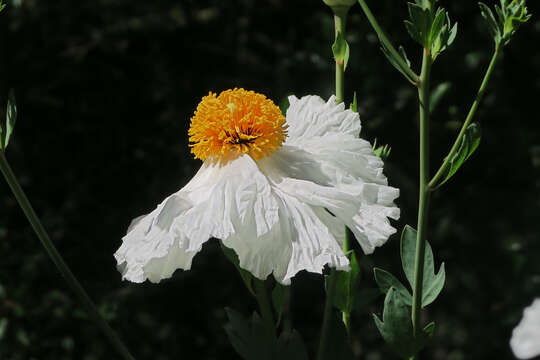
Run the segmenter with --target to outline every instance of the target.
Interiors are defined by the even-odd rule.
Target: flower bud
[[[331,7],[334,12],[346,12],[355,4],[357,0],[323,0],[324,3],[330,7]]]

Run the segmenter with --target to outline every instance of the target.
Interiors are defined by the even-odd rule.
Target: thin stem
[[[323,319],[323,323],[321,331],[321,335],[319,345],[317,360],[324,360],[325,356],[328,351],[328,341],[330,336],[330,332],[331,316],[333,316],[333,307],[332,300],[334,296],[335,292],[336,286],[335,276],[333,276],[335,269],[332,269],[331,274],[327,277],[328,281],[327,280],[326,298]]]
[[[273,341],[276,337],[275,326],[274,319],[271,306],[264,281],[258,279],[254,279],[256,297],[260,310],[265,326],[269,340]]]
[[[343,251],[346,255],[349,253],[350,249],[350,240],[353,235],[350,230],[346,227],[345,230],[345,234],[344,241],[342,247]],[[350,333],[351,319],[351,313],[347,311],[342,311],[342,320],[348,334]],[[335,271],[334,269],[331,270]]]
[[[121,357],[126,360],[134,360],[134,358],[129,352],[118,336],[103,318],[92,301],[89,297],[84,289],[77,280],[53,244],[26,196],[19,184],[5,156],[4,152],[0,152],[0,168],[14,195],[27,218],[39,239],[49,256],[65,279],[70,287],[78,297],[89,316],[101,330]]]
[[[344,101],[344,74],[345,70],[344,67],[345,65],[343,61],[340,62],[336,61],[336,103],[339,104]],[[335,34],[336,40],[340,32],[345,38],[346,30],[346,20],[348,12],[348,8],[344,9],[334,9]]]
[[[335,38],[337,39],[339,32],[345,37],[346,33],[346,21],[349,8],[334,8]],[[339,104],[344,101],[344,62],[336,62],[336,103]],[[342,248],[345,254],[349,253],[350,247],[350,232],[345,226],[345,236]],[[343,322],[348,333],[349,332],[350,324],[350,312],[344,311],[343,310],[342,315]],[[330,278],[334,274],[335,270],[332,268]],[[328,300],[328,293],[327,298]]]
[[[420,321],[420,313],[422,305],[422,291],[423,281],[424,259],[429,207],[429,196],[430,194],[428,186],[429,174],[429,125],[430,115],[429,111],[430,97],[430,76],[432,60],[429,50],[424,49],[422,68],[418,93],[419,99],[420,123],[420,166],[419,203],[416,247],[414,275],[415,280],[413,292],[412,313],[412,323],[415,336],[419,335],[421,330]]]
[[[365,1],[366,0],[358,0],[358,1],[370,23],[378,36],[379,40],[388,51],[392,54],[394,59],[398,62],[400,66],[407,74],[407,76],[414,80],[418,80],[418,75],[412,70],[392,44],[379,24]]]
[[[471,123],[475,115],[483,97],[492,74],[493,71],[503,47],[497,46],[495,50],[482,82],[476,96],[475,100],[472,105],[465,121],[462,126],[460,131],[450,151],[443,162],[443,163],[433,178],[429,183],[430,190],[435,190],[437,187],[439,182],[446,172],[451,160],[459,148],[468,127]]]

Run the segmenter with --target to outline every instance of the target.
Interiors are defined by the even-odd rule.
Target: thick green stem
[[[428,186],[429,176],[429,127],[430,115],[429,111],[430,99],[430,76],[432,61],[429,51],[425,48],[423,57],[418,94],[419,98],[420,124],[420,163],[419,202],[417,232],[414,277],[415,279],[413,292],[412,313],[412,323],[415,336],[419,335],[421,330],[420,317],[420,313],[422,305],[422,295],[424,260],[426,237],[429,209],[429,196],[430,194]]]
[[[317,360],[324,360],[328,350],[328,341],[330,336],[330,332],[331,316],[333,316],[333,305],[332,300],[334,296],[336,287],[336,277],[331,274],[327,277],[326,299],[323,318],[323,322],[321,331],[321,335],[319,345]],[[332,271],[336,271],[333,268]]]
[[[256,297],[260,310],[265,326],[269,340],[274,341],[276,337],[275,325],[272,310],[264,280],[254,279]]]
[[[367,18],[377,35],[380,41],[383,45],[393,56],[393,57],[405,71],[410,79],[417,80],[419,76],[412,70],[392,44],[379,24],[365,1],[366,0],[358,0],[358,1],[364,12]]]
[[[485,93],[488,84],[500,54],[502,50],[502,46],[496,46],[496,48],[489,65],[479,89],[465,121],[462,126],[460,131],[449,153],[446,157],[443,163],[433,178],[429,183],[429,188],[432,190],[436,189],[441,178],[443,177],[447,170],[451,160],[460,147],[463,138],[469,125],[470,125],[475,115]]]
[[[0,152],[0,168],[14,195],[35,232],[49,256],[65,279],[70,287],[76,294],[87,313],[101,330],[121,357],[126,360],[135,360],[117,335],[99,313],[96,307],[83,288],[77,280],[53,244],[26,196],[19,184],[5,156],[4,152]]]

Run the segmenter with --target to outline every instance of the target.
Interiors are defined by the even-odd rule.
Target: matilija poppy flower
[[[522,319],[518,325],[514,328],[510,344],[515,356],[520,359],[530,359],[536,356],[540,355],[540,298],[537,298],[529,307],[525,308]]]
[[[204,162],[197,174],[182,189],[168,197],[152,212],[133,221],[115,256],[124,279],[134,282],[156,282],[171,277],[175,269],[190,269],[193,257],[210,238],[217,238],[238,254],[240,267],[262,280],[272,273],[281,284],[289,284],[292,277],[301,270],[320,273],[326,264],[341,270],[349,269],[349,261],[341,248],[345,234],[345,225],[351,229],[366,254],[372,253],[377,246],[382,246],[395,231],[387,217],[398,219],[400,210],[392,203],[399,194],[398,189],[387,186],[382,160],[374,155],[370,143],[359,138],[360,122],[358,114],[335,103],[334,96],[326,102],[316,96],[290,97],[286,120],[277,106],[263,95],[240,88],[204,97],[191,120],[189,131],[192,153]]]

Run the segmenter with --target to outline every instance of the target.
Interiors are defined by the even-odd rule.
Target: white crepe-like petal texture
[[[514,328],[510,344],[515,356],[520,359],[530,359],[536,356],[540,355],[540,298],[537,298],[529,307],[525,308],[522,319],[518,325]]]
[[[189,269],[194,256],[210,238],[220,239],[224,245],[235,250],[239,258],[240,266],[261,280],[272,274],[281,284],[289,284],[292,277],[302,270],[321,273],[326,264],[340,270],[349,270],[349,262],[341,248],[345,234],[345,225],[351,229],[366,254],[372,253],[376,247],[381,246],[395,230],[390,224],[388,218],[399,219],[399,210],[393,202],[399,195],[399,190],[388,186],[383,171],[383,161],[374,155],[370,143],[359,138],[360,120],[357,113],[345,109],[343,104],[336,105],[334,96],[326,102],[317,96],[307,96],[299,99],[292,95],[286,116],[288,135],[281,148],[257,162],[248,155],[241,155],[227,162],[205,161],[199,171],[187,185],[164,200],[154,211],[133,221],[115,256],[124,279],[135,282],[151,281],[156,282],[171,277],[176,269]]]

